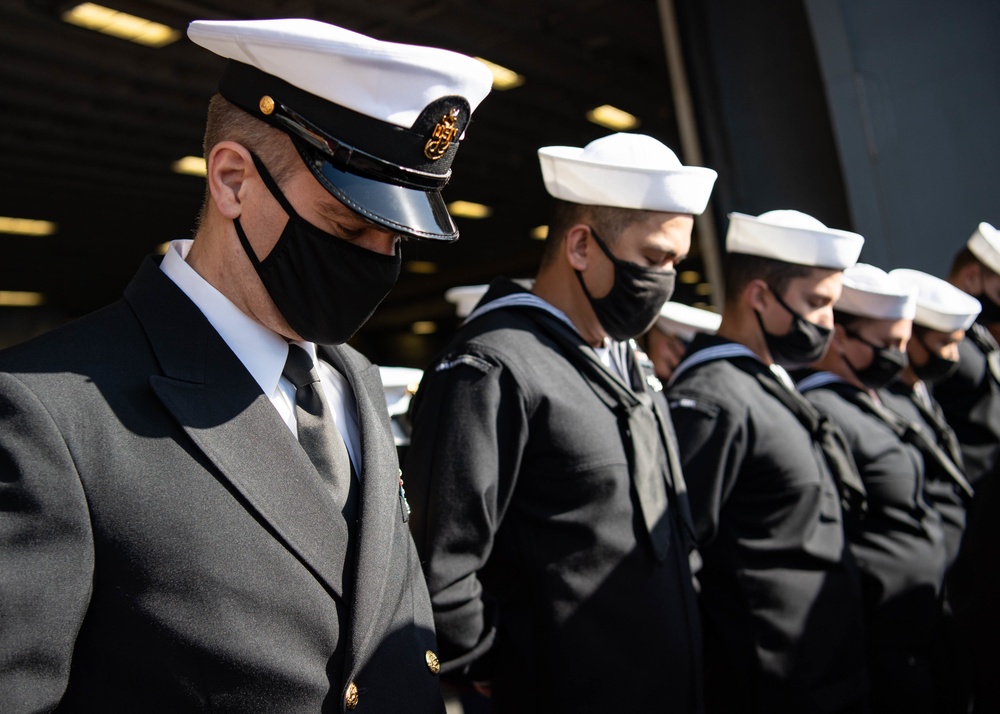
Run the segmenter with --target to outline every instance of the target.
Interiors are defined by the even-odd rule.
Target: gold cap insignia
[[[260,110],[264,115],[268,115],[272,114],[275,108],[275,102],[269,95],[265,95],[260,98],[259,105]]]
[[[459,114],[459,108],[455,107],[450,110],[435,126],[431,135],[425,146],[424,151],[426,158],[436,161],[441,158],[447,151],[459,132],[455,126]]]

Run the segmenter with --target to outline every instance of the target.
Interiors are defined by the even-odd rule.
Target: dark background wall
[[[795,209],[811,214],[831,227],[849,228],[851,223],[825,95],[803,4],[798,0],[774,0],[765,3],[734,0],[685,0],[677,6],[693,92],[698,110],[707,165],[720,171],[720,179],[713,197],[721,241],[728,224],[727,213],[734,211],[755,215],[771,209]]]
[[[806,4],[830,108],[854,227],[868,239],[861,258],[885,268],[912,267],[943,276],[955,252],[982,221],[1000,225],[1000,133],[997,129],[1000,106],[1000,3],[994,0],[808,0]]]

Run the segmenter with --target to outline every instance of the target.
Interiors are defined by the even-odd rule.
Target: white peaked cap
[[[1000,273],[1000,232],[989,223],[981,222],[967,242],[967,247],[979,260],[995,273]]]
[[[217,87],[222,97],[251,116],[289,135],[305,166],[331,195],[361,216],[389,230],[416,238],[451,241],[459,235],[440,192],[451,178],[453,162],[472,113],[491,89],[492,74],[479,60],[446,50],[385,42],[329,24],[304,18],[248,21],[194,21],[187,28],[190,40],[230,60]]]
[[[845,269],[843,275],[843,288],[841,296],[834,306],[835,310],[866,318],[888,320],[913,319],[916,313],[917,291],[914,286],[905,285],[878,267],[862,263],[858,263]]]
[[[914,323],[932,330],[949,333],[959,329],[966,330],[971,326],[981,309],[979,301],[944,280],[920,271],[909,269],[894,269],[889,275],[904,285],[915,287],[917,291],[917,303]]]
[[[771,210],[756,217],[740,213],[732,213],[726,239],[726,252],[754,255],[784,262],[809,266],[842,270],[856,263],[865,240],[857,233],[828,228],[820,221],[806,214],[792,210]]]
[[[655,326],[663,332],[673,333],[685,340],[692,340],[696,333],[715,334],[721,323],[721,315],[710,311],[686,305],[678,302],[668,301],[663,306],[656,321]]]
[[[447,301],[455,305],[456,313],[457,317],[463,318],[469,315],[481,299],[488,289],[488,285],[484,285],[459,286],[448,289],[445,293],[445,297]]]
[[[661,142],[647,135],[627,133],[617,133],[593,141],[583,148],[560,146],[542,147],[538,152],[545,187],[549,194],[558,199],[579,204],[680,213],[698,215],[704,212],[717,176],[715,171],[707,168],[683,166],[674,152]]]
[[[445,96],[456,95],[464,97],[473,111],[491,90],[492,75],[484,64],[473,58],[443,49],[381,41],[337,26],[309,19],[273,19],[241,21],[196,21],[189,24],[188,35],[192,41],[220,55],[252,66],[314,95],[373,118],[409,129],[427,105]]]

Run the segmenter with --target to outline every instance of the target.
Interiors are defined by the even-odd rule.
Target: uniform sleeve
[[[520,390],[508,370],[488,357],[466,354],[448,358],[427,372],[412,405],[413,430],[404,475],[413,510],[411,527],[427,578],[444,672],[488,678],[486,659],[481,659],[493,643],[495,613],[477,575],[490,556],[499,524],[512,493],[528,431]]]
[[[67,686],[73,648],[91,593],[94,558],[89,518],[82,486],[64,441],[44,406],[14,378],[0,373],[0,712],[48,711],[56,707]]]
[[[718,533],[720,514],[735,484],[747,451],[746,430],[729,412],[718,405],[700,398],[671,393],[669,397],[672,418],[679,447],[683,474],[687,487],[698,544],[702,547],[712,542]]]
[[[933,385],[931,389],[934,397],[942,406],[947,414],[959,414],[967,416],[975,407],[983,391],[988,387],[985,383],[989,375],[985,356],[979,350],[969,337],[959,343],[959,364],[954,374],[947,379]]]

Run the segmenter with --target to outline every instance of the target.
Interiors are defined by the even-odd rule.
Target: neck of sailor
[[[581,223],[572,227],[563,239],[558,255],[543,263],[536,276],[532,292],[564,313],[587,343],[594,348],[606,346],[608,337],[580,284],[577,271],[581,272],[591,294],[596,298],[605,296],[610,291],[614,281],[614,268],[611,262],[589,237],[589,228]]]

